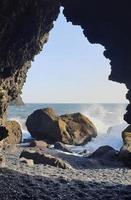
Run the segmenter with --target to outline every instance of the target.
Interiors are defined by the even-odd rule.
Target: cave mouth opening
[[[121,103],[125,102],[125,96],[126,90],[125,86],[121,84],[108,81],[108,77],[110,74],[110,67],[109,60],[103,56],[104,48],[102,45],[96,44],[90,44],[83,34],[82,30],[80,26],[73,26],[69,21],[68,24],[64,15],[63,15],[62,8],[57,20],[54,25],[54,27],[51,31],[48,42],[47,43],[40,54],[36,56],[35,61],[36,62],[32,62],[32,66],[28,73],[27,79],[27,83],[24,85],[22,97],[25,102],[32,103],[88,103]],[[41,92],[44,91],[44,94]]]
[[[43,107],[53,107],[61,114],[63,110],[69,112],[74,112],[78,111],[91,116],[94,121],[93,115],[96,115],[100,119],[96,123],[99,129],[104,128],[105,129],[122,121],[122,117],[125,111],[125,105],[123,106],[126,89],[123,85],[109,81],[108,77],[110,73],[110,69],[109,60],[103,57],[104,46],[94,44],[90,44],[83,34],[82,29],[78,26],[74,26],[70,23],[67,23],[65,17],[61,12],[50,34],[49,41],[44,47],[42,52],[38,55],[36,57],[34,62],[32,62],[32,66],[28,73],[27,82],[24,87],[22,97],[23,101],[27,103],[25,109],[22,107],[15,107],[15,116],[11,114],[14,108],[9,107],[9,118],[14,119],[21,123],[24,130],[26,129],[24,123],[28,115],[36,109]],[[103,106],[105,104],[111,104],[115,103],[113,109],[113,114],[111,119],[108,108]],[[68,103],[68,107],[66,106],[60,110],[56,104],[64,104]],[[84,106],[73,106],[71,109],[69,105],[74,103],[80,104]],[[88,110],[86,103],[91,105]],[[108,126],[104,127],[107,122],[108,117]]]

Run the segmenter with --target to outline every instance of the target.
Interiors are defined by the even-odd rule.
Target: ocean
[[[60,115],[65,114],[77,112],[80,112],[85,115],[89,117],[89,119],[93,122],[96,127],[98,134],[99,135],[90,142],[83,146],[71,146],[71,150],[75,153],[79,153],[85,150],[90,154],[91,153],[101,146],[106,145],[107,145],[111,146],[117,150],[121,148],[122,144],[122,140],[121,135],[122,130],[128,126],[128,124],[123,120],[123,116],[126,111],[126,104],[33,104],[29,103],[31,104],[26,104],[23,106],[9,106],[8,111],[8,119],[13,120],[15,120],[19,122],[21,126],[23,134],[23,139],[31,137],[27,130],[25,124],[25,122],[27,118],[31,113],[37,109],[45,108],[49,107],[53,108],[56,112],[56,113]]]

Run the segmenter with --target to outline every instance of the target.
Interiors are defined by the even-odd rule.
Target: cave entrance
[[[32,66],[28,73],[27,82],[24,87],[23,92],[23,99],[25,102],[36,103],[50,102],[51,103],[97,103],[121,103],[125,102],[125,96],[126,90],[125,86],[107,80],[110,73],[110,68],[109,61],[103,55],[104,48],[100,45],[93,45],[89,43],[82,33],[82,29],[78,26],[74,26],[73,27],[71,23],[67,23],[65,18],[61,12],[56,22],[54,27],[50,33],[49,42],[44,46],[43,51],[39,55],[35,57],[35,62],[32,63]]]
[[[110,73],[110,69],[109,60],[104,57],[103,54],[104,48],[100,45],[90,44],[84,36],[82,30],[79,26],[74,26],[70,23],[67,23],[65,18],[61,12],[50,34],[48,43],[44,46],[43,50],[35,59],[30,70],[29,70],[26,83],[23,89],[22,99],[26,105],[25,110],[23,107],[15,108],[15,117],[14,115],[13,108],[9,108],[9,117],[13,118],[17,118],[17,120],[23,124],[28,115],[36,109],[43,107],[54,107],[58,113],[71,112],[85,112],[85,114],[89,114],[94,121],[93,115],[97,115],[99,119],[96,123],[100,130],[108,121],[109,128],[116,119],[116,125],[121,120],[122,120],[126,105],[122,103],[126,103],[125,98],[126,89],[124,85],[120,85],[119,83],[115,83],[108,80],[108,77]],[[111,109],[103,110],[103,103],[109,104],[116,103],[114,106],[114,111],[113,118],[110,117]],[[91,104],[91,106],[86,113],[87,107]],[[108,129],[107,125],[103,130]],[[61,107],[57,106],[62,103]],[[108,104],[106,108],[110,107]],[[34,104],[29,104],[30,103],[36,103]],[[121,106],[119,110],[119,105]],[[13,113],[13,116],[10,114]]]

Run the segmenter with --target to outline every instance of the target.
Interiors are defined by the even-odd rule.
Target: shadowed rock
[[[33,160],[34,162],[34,164],[40,164],[49,165],[57,167],[64,169],[71,169],[72,167],[67,163],[60,159],[55,157],[48,154],[42,153],[37,151],[33,152],[29,151],[23,151],[20,156],[20,158],[24,158]]]
[[[54,148],[64,152],[72,153],[71,149],[70,151],[69,148],[64,145],[64,144],[60,142],[56,142],[54,145]]]
[[[131,125],[129,126],[122,132],[123,144],[124,142],[123,146],[120,151],[119,156],[121,161],[124,161],[122,162],[126,165],[124,166],[127,166],[131,168]]]
[[[60,142],[67,144],[71,144],[80,145],[84,144],[91,140],[92,137],[96,137],[97,133],[96,129],[92,122],[86,117],[83,115],[79,113],[72,114],[68,115],[64,115],[59,117],[51,108],[44,108],[46,109],[42,109],[34,111],[27,119],[26,124],[28,130],[32,136],[33,137],[38,140],[46,140],[51,143]]]

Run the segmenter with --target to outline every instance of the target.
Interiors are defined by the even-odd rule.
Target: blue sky
[[[39,103],[109,103],[115,103],[126,102],[125,95],[127,90],[123,84],[116,83],[108,80],[108,76],[110,73],[110,69],[109,60],[105,59],[103,55],[104,48],[99,45],[90,44],[87,39],[83,36],[82,29],[78,26],[74,26],[70,23],[67,23],[66,20],[62,14],[60,14],[58,19],[55,23],[54,29],[50,33],[49,41],[44,47],[42,52],[36,56],[31,68],[28,73],[27,80],[25,85],[23,89],[23,93],[22,95],[24,102]]]

